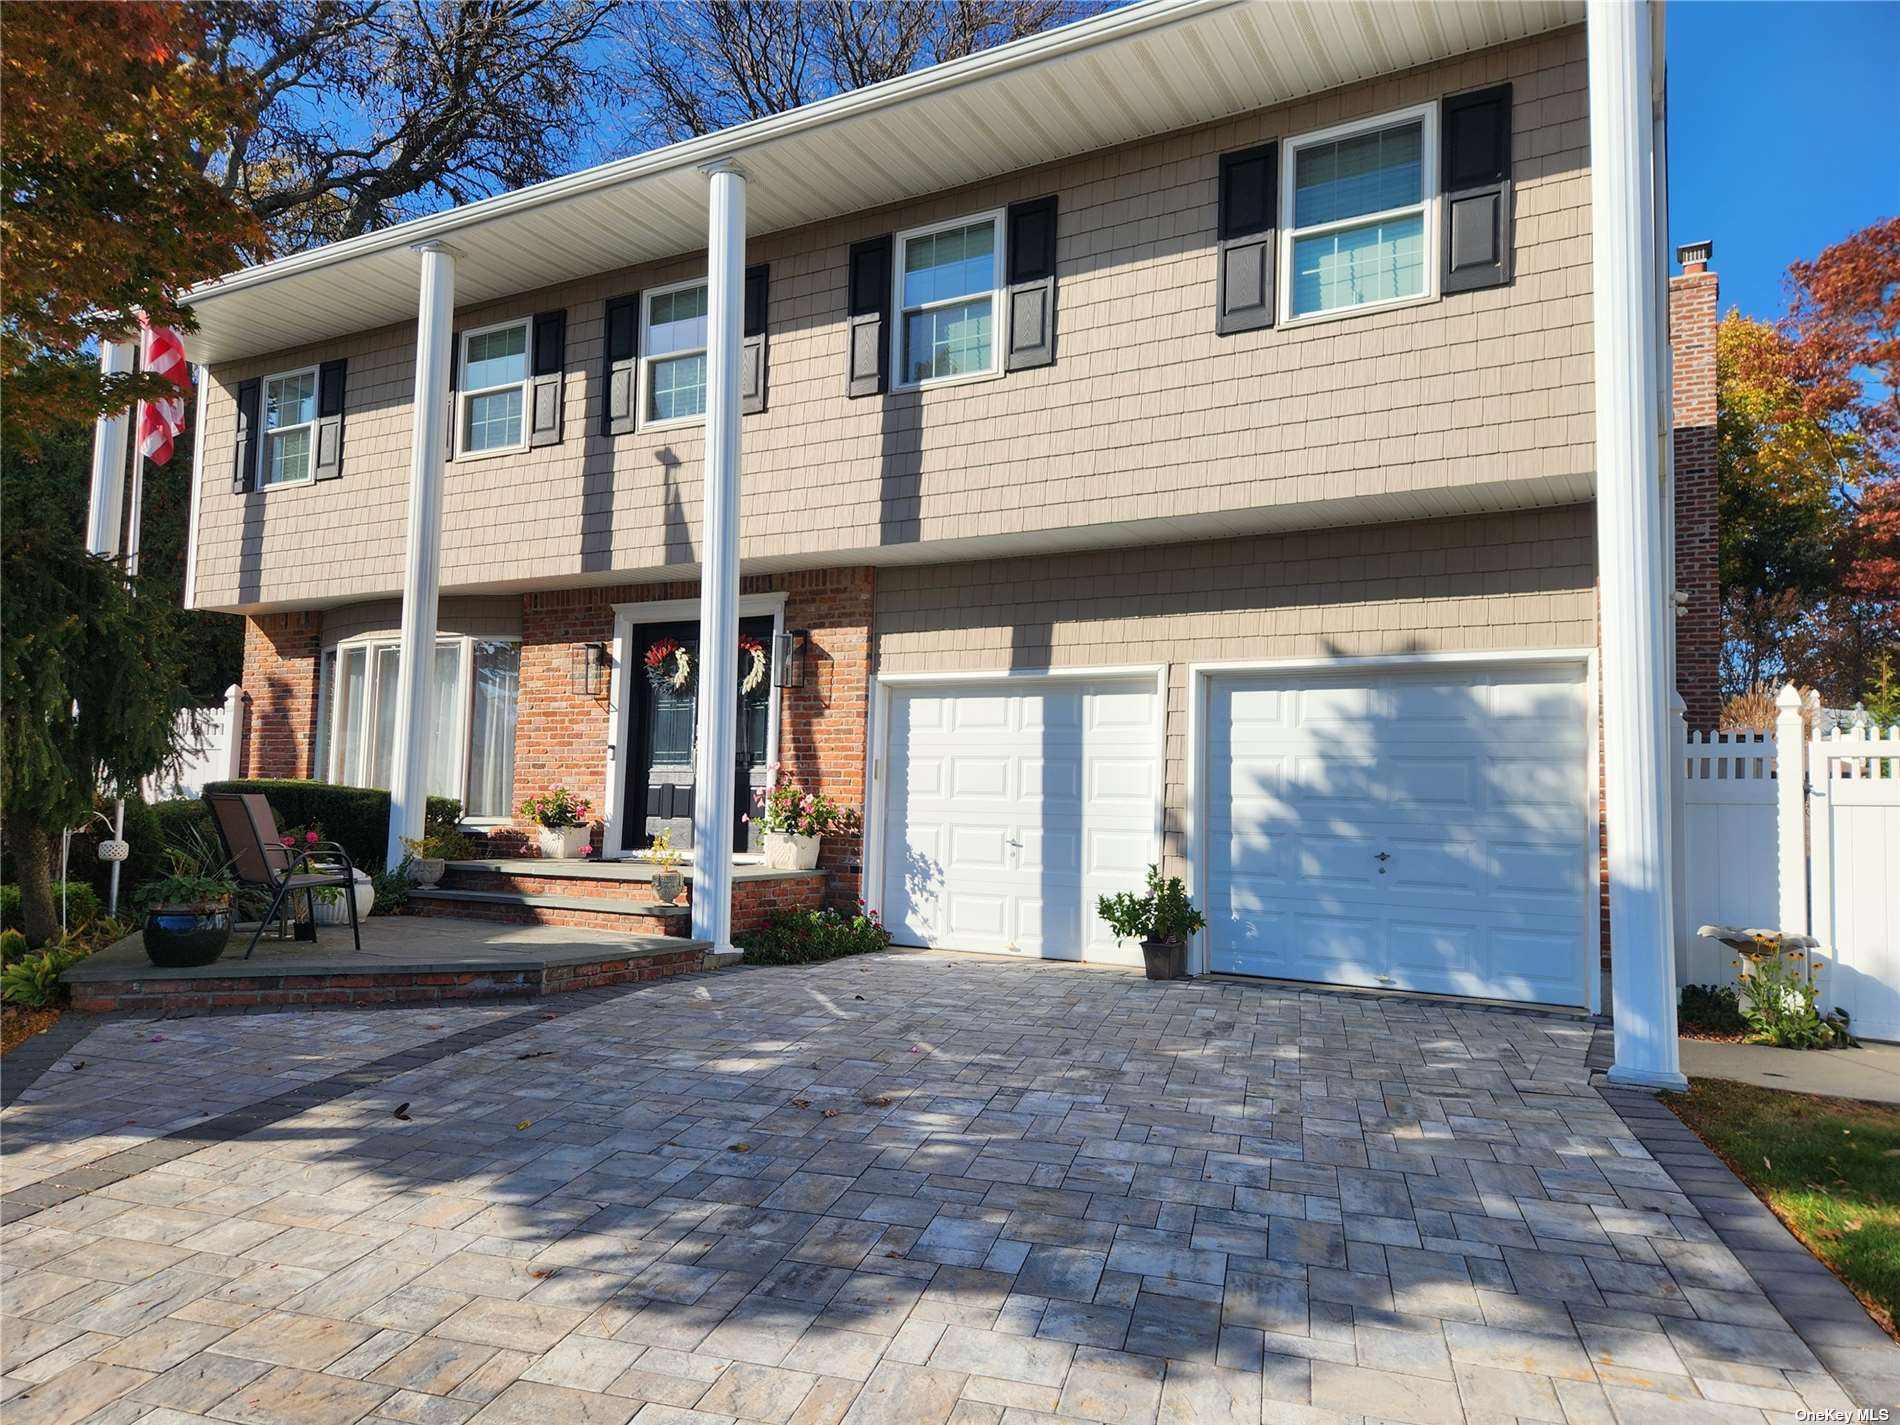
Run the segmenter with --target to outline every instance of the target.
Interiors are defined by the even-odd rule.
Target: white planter
[[[430,858],[414,857],[408,863],[410,880],[418,887],[427,888],[433,887],[444,877],[446,866],[446,860],[442,858]]]
[[[763,852],[767,868],[774,870],[810,870],[816,867],[821,841],[820,837],[781,832],[766,832],[763,838]]]
[[[584,826],[539,829],[539,847],[542,858],[550,859],[573,859],[579,857],[582,847],[588,844],[588,828]]]
[[[315,905],[315,920],[321,924],[349,924],[349,910],[340,893],[328,902],[319,893]],[[357,918],[359,922],[369,918],[374,902],[374,889],[370,877],[363,871],[356,869],[354,890]]]

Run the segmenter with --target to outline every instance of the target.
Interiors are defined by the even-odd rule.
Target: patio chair
[[[294,904],[294,896],[303,892],[314,939],[316,920],[313,892],[334,886],[342,891],[357,952],[362,950],[356,909],[354,868],[345,850],[337,843],[325,841],[295,848],[282,844],[268,799],[260,793],[206,792],[203,797],[240,887],[270,894],[270,907],[258,924],[243,958],[250,959],[264,928]]]

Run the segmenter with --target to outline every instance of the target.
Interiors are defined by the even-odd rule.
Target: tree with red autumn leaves
[[[1884,220],[1790,268],[1791,306],[1773,327],[1731,312],[1718,330],[1718,433],[1725,690],[1733,695],[1760,681],[1790,679],[1818,688],[1831,705],[1849,704],[1868,695],[1900,653],[1900,218]]]
[[[247,78],[214,72],[200,61],[206,33],[200,13],[183,5],[144,0],[105,4],[51,2],[7,5],[0,14],[0,232],[7,253],[7,279],[0,305],[0,376],[8,387],[1,429],[10,455],[31,450],[52,431],[171,389],[147,374],[105,379],[81,351],[102,338],[126,338],[136,329],[135,314],[143,311],[155,324],[189,330],[191,323],[179,300],[188,287],[261,255],[262,231],[255,217],[205,176],[195,158],[199,146],[253,123],[256,97]]]

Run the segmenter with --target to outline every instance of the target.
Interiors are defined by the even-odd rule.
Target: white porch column
[[[425,242],[415,247],[420,256],[420,282],[412,447],[399,656],[396,730],[393,745],[391,815],[385,865],[395,868],[404,856],[402,838],[419,838],[423,834],[429,764],[435,641],[439,600],[442,487],[449,419],[448,404],[453,320],[455,307],[454,249],[438,242]]]
[[[1609,867],[1615,1061],[1609,1079],[1633,1086],[1684,1088],[1677,1055],[1668,721],[1669,587],[1662,574],[1666,545],[1659,435],[1665,430],[1657,339],[1656,213],[1651,9],[1646,0],[1589,0],[1587,39],[1593,204],[1592,259],[1597,482],[1596,514],[1601,603],[1603,730]]]
[[[1809,896],[1809,869],[1807,827],[1808,739],[1803,712],[1803,697],[1791,682],[1784,685],[1776,699],[1777,824],[1779,913],[1776,927],[1787,934],[1811,934],[1812,930]]]
[[[709,178],[707,387],[699,642],[698,724],[694,776],[694,852],[691,906],[693,938],[709,941],[717,953],[731,950],[732,826],[735,812],[741,445],[740,393],[745,233],[745,174],[733,163],[723,160],[705,166]]]
[[[97,555],[117,555],[120,546],[127,446],[131,420],[129,409],[96,421],[87,530],[87,552]],[[101,349],[100,366],[103,373],[113,375],[130,373],[134,368],[135,346],[129,342],[104,342]]]

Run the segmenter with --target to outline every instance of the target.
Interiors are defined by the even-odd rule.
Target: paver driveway
[[[921,954],[670,981],[493,1039],[39,1212],[5,1228],[5,1413],[11,1425],[144,1421],[550,1425],[935,1422],[1544,1421],[1573,1425],[1754,1421],[1850,1403],[1729,1252],[1586,1082],[1587,1024],[1561,1018],[1222,983],[1155,985],[1123,973]],[[278,1016],[286,1044],[326,1033],[338,1016]],[[194,1053],[246,1020],[194,1021]]]

